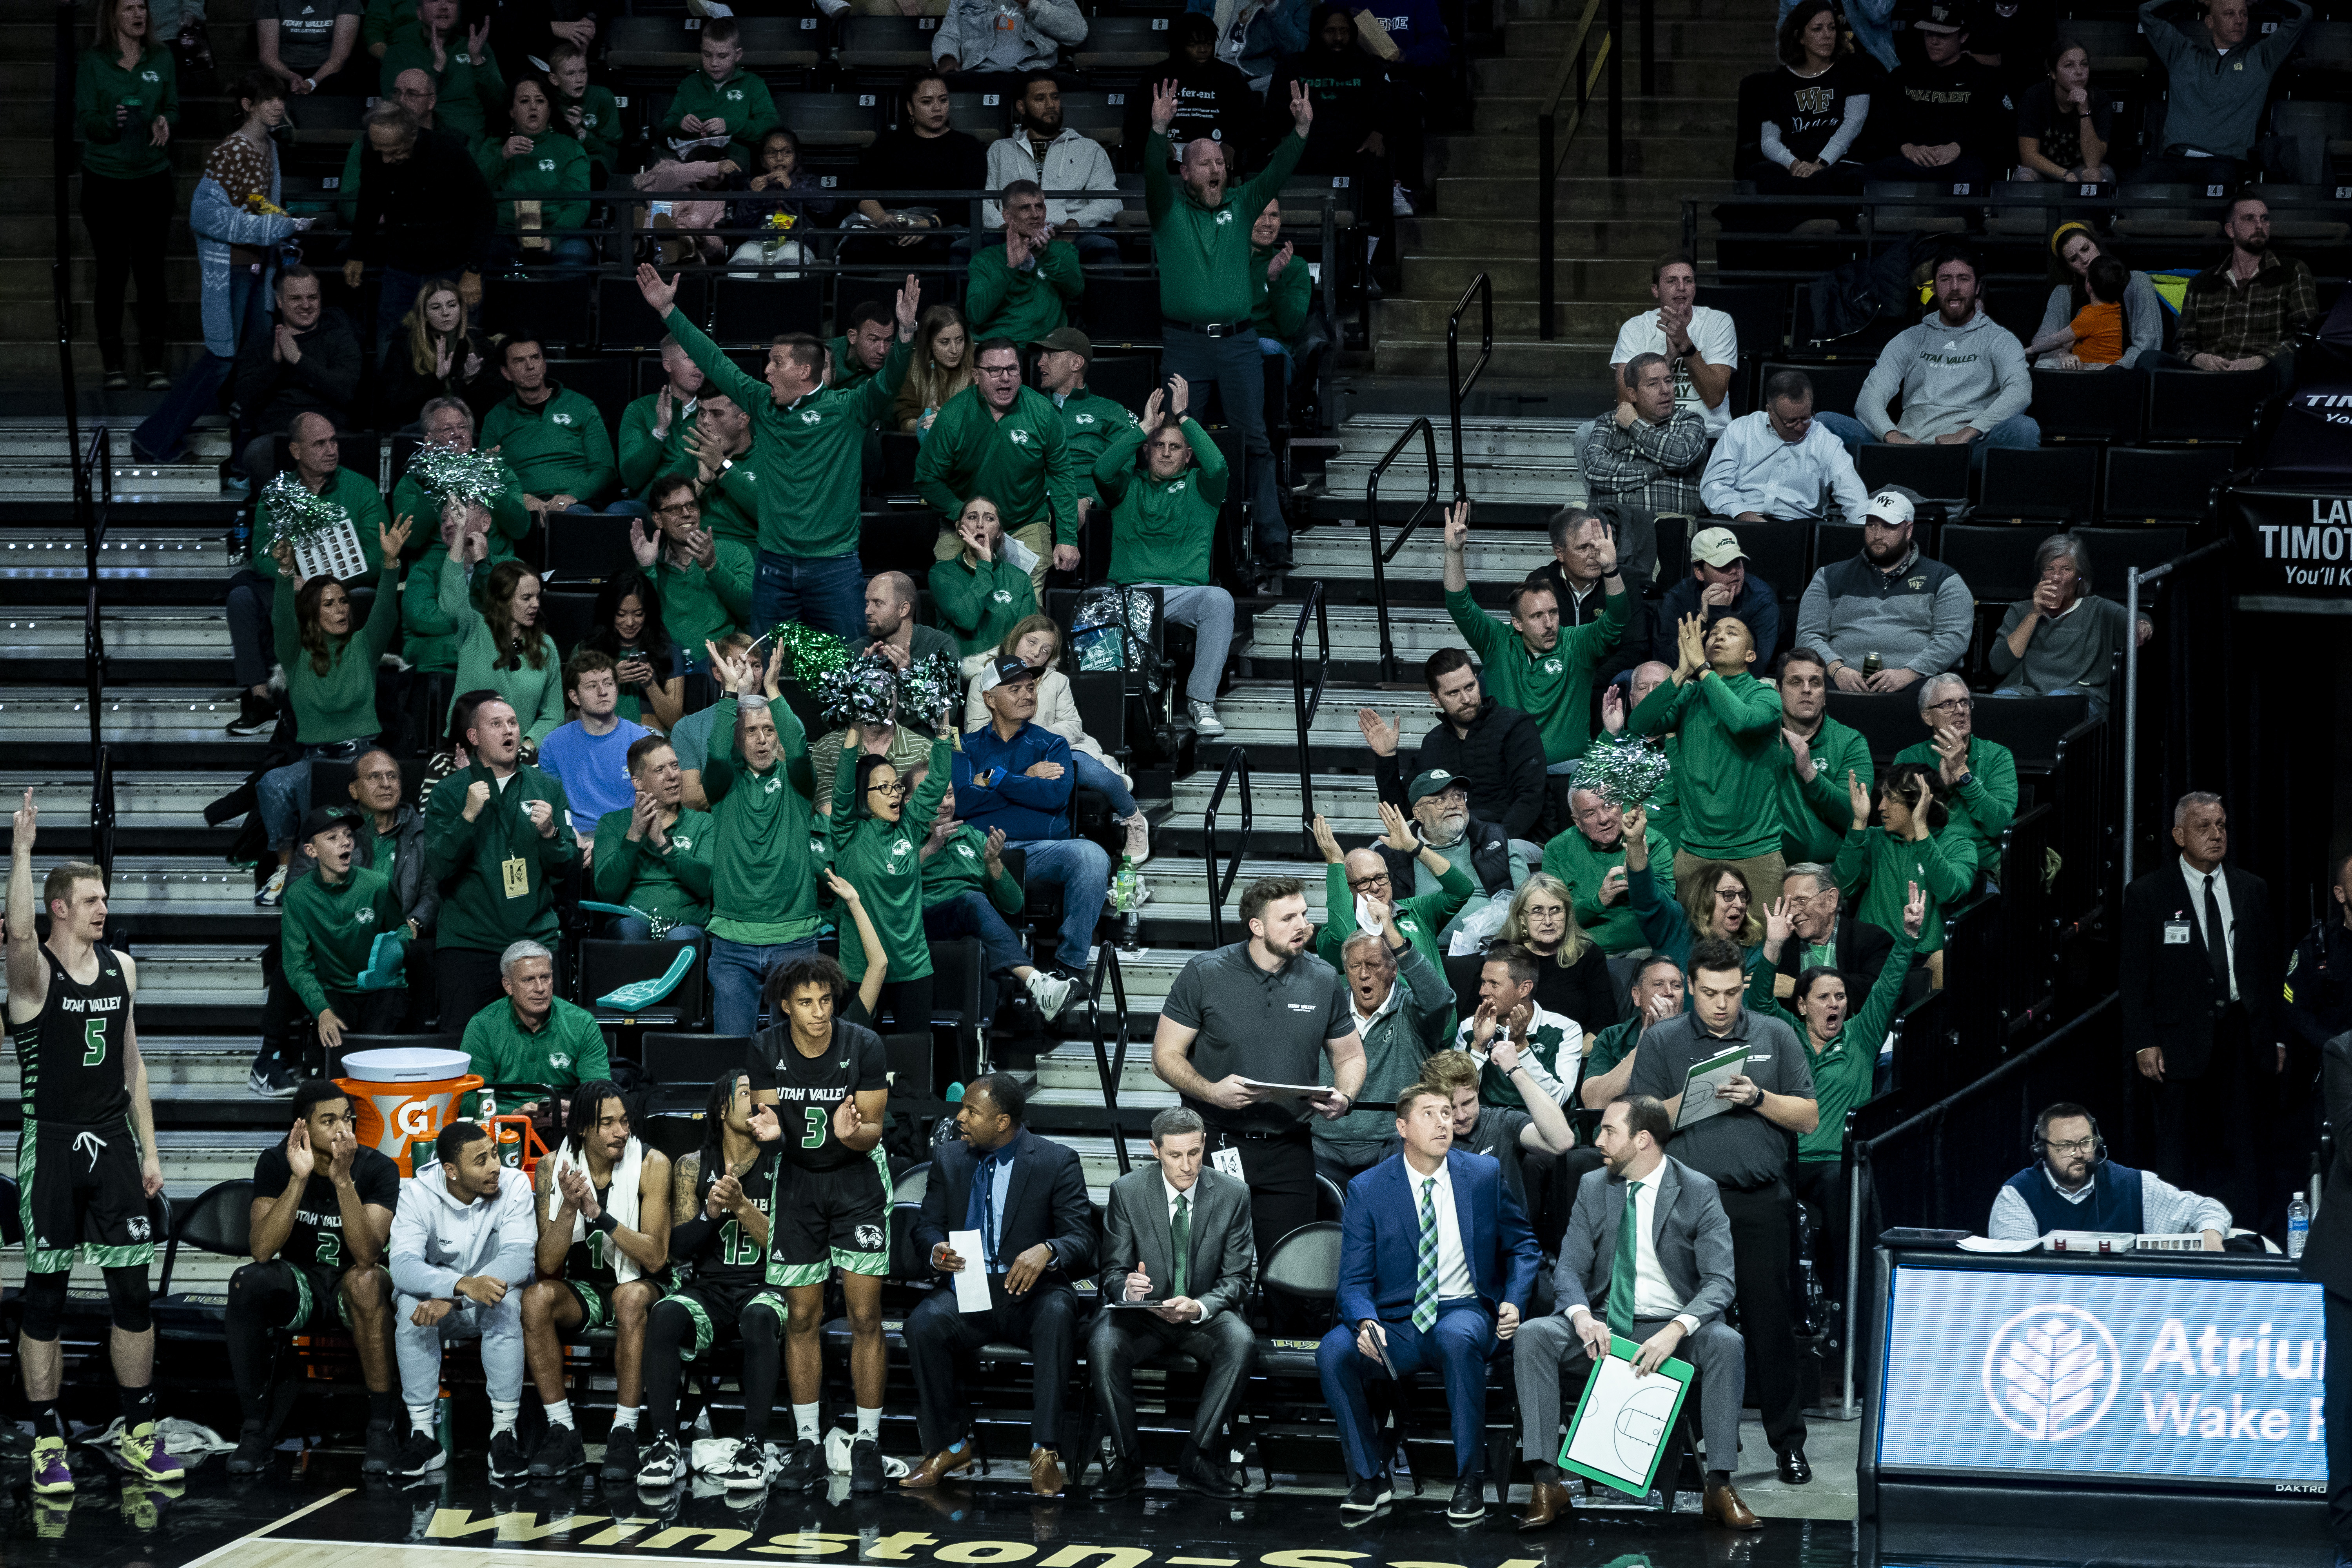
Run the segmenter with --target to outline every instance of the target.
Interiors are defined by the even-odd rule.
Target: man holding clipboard
[[[1723,1319],[1734,1298],[1732,1233],[1714,1182],[1663,1152],[1672,1125],[1664,1107],[1649,1096],[1619,1096],[1608,1104],[1595,1139],[1607,1165],[1582,1177],[1554,1273],[1555,1314],[1526,1324],[1515,1350],[1515,1374],[1523,1422],[1523,1453],[1535,1475],[1530,1507],[1518,1521],[1521,1531],[1547,1526],[1570,1509],[1570,1492],[1558,1468],[1562,1363],[1585,1359],[1597,1366],[1618,1338],[1638,1344],[1634,1370],[1646,1376],[1676,1354],[1699,1368],[1707,1468],[1703,1512],[1711,1523],[1739,1530],[1757,1530],[1759,1522],[1730,1485],[1744,1388],[1741,1337]]]
[[[1810,1482],[1790,1289],[1793,1196],[1783,1174],[1790,1158],[1788,1134],[1812,1131],[1820,1114],[1805,1051],[1788,1025],[1742,1008],[1743,957],[1738,946],[1718,937],[1696,942],[1688,957],[1691,1010],[1643,1037],[1627,1092],[1660,1100],[1674,1128],[1676,1162],[1715,1181],[1730,1226],[1742,1335],[1767,1439],[1777,1454],[1779,1479],[1790,1485]],[[1723,1058],[1745,1046],[1746,1059],[1727,1073]]]

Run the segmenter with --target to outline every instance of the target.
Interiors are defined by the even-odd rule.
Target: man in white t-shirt
[[[1622,325],[1610,356],[1618,403],[1631,402],[1633,395],[1623,382],[1623,367],[1638,354],[1655,352],[1674,362],[1676,406],[1699,414],[1710,440],[1719,437],[1729,422],[1728,390],[1738,355],[1736,326],[1728,314],[1695,303],[1697,288],[1695,261],[1686,254],[1671,253],[1654,263],[1652,292],[1660,309],[1633,317]]]

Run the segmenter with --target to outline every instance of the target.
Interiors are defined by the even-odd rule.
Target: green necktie
[[[1636,1199],[1642,1183],[1635,1181],[1628,1183],[1612,1265],[1606,1320],[1613,1333],[1630,1338],[1633,1325],[1639,1236]]]
[[[1436,1321],[1439,1281],[1439,1250],[1438,1222],[1433,1201],[1434,1177],[1424,1177],[1420,1203],[1420,1227],[1416,1288],[1411,1321],[1417,1331],[1426,1332]]]
[[[1176,1210],[1171,1222],[1172,1260],[1168,1297],[1181,1298],[1189,1296],[1189,1193],[1178,1194]]]

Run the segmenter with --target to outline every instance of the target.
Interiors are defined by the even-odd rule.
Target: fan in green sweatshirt
[[[1102,498],[1095,476],[1096,466],[1110,442],[1119,435],[1139,426],[1137,416],[1121,404],[1080,386],[1066,395],[1048,396],[1057,406],[1083,497],[1102,505]]]
[[[629,402],[625,408],[616,433],[619,475],[625,493],[642,499],[654,479],[667,468],[678,453],[688,421],[685,409],[686,400],[672,393],[672,411],[667,430],[656,431],[661,389]]]
[[[479,445],[499,454],[514,471],[525,494],[541,500],[565,493],[592,507],[598,506],[618,479],[613,445],[601,413],[593,400],[549,377],[543,384],[547,395],[536,405],[525,404],[520,389],[496,405],[484,418]]]
[[[1780,768],[1782,851],[1786,863],[1827,862],[1835,858],[1850,821],[1846,778],[1850,770],[1866,783],[1873,777],[1874,766],[1866,742],[1858,732],[1833,719],[1823,716],[1807,748],[1814,775],[1809,780],[1802,778],[1784,739]]]
[[[495,646],[487,616],[474,605],[468,579],[459,564],[444,552],[437,606],[457,638],[457,674],[453,685],[452,706],[457,694],[484,689],[495,690],[516,710],[526,740],[535,746],[563,721],[562,658],[551,638],[535,626],[527,634],[536,638],[538,658]]]
[[[1251,233],[1255,218],[1281,189],[1307,149],[1305,134],[1295,132],[1277,142],[1265,167],[1258,175],[1225,191],[1218,207],[1207,207],[1171,173],[1175,154],[1164,132],[1155,128],[1145,144],[1143,163],[1148,212],[1151,224],[1162,313],[1171,321],[1194,326],[1246,321],[1252,316],[1257,292],[1250,275],[1253,268]]]
[[[1152,437],[1139,424],[1117,435],[1103,450],[1092,477],[1098,493],[1112,509],[1112,542],[1108,577],[1112,583],[1202,585],[1209,582],[1215,524],[1227,493],[1230,468],[1220,448],[1197,421],[1183,416],[1180,428],[1193,460],[1164,479],[1136,466],[1136,452]]]
[[[962,554],[933,564],[928,579],[941,624],[954,637],[959,658],[992,651],[1021,619],[1038,613],[1036,599],[1028,572],[1002,558],[970,563]]]
[[[1315,281],[1306,262],[1295,256],[1273,279],[1268,279],[1266,270],[1279,247],[1254,244],[1251,252],[1255,301],[1251,319],[1260,337],[1275,340],[1288,347],[1294,343],[1306,325]]]
[[[109,179],[129,181],[168,172],[172,167],[169,142],[160,146],[153,142],[153,121],[160,117],[175,131],[180,118],[174,60],[169,48],[152,43],[142,45],[137,63],[126,70],[118,53],[102,53],[95,48],[83,51],[78,67],[74,100],[76,129],[83,143],[80,166],[89,173]]]
[[[575,98],[557,81],[552,94],[553,121],[557,126],[572,128],[593,166],[609,173],[616,167],[625,128],[614,94],[607,88],[591,83]],[[579,114],[576,122],[571,118],[575,110]]]
[[[1444,601],[1453,621],[1479,658],[1483,688],[1500,703],[1528,712],[1538,721],[1549,764],[1580,758],[1591,741],[1591,691],[1596,666],[1616,644],[1628,616],[1628,597],[1622,591],[1606,595],[1600,617],[1580,626],[1559,629],[1554,647],[1540,655],[1530,651],[1518,631],[1507,622],[1497,621],[1465,589],[1446,591]]]
[[[1572,908],[1579,925],[1607,954],[1617,956],[1648,945],[1632,909],[1629,893],[1622,889],[1604,905],[1600,891],[1612,871],[1623,868],[1627,847],[1622,830],[1615,843],[1606,849],[1593,843],[1574,823],[1546,843],[1540,868],[1571,889]],[[1673,845],[1652,822],[1645,841],[1661,897],[1671,901],[1675,898],[1672,867]]]
[[[574,833],[566,827],[570,805],[560,783],[533,764],[517,763],[501,789],[490,766],[477,757],[465,770],[454,772],[435,786],[425,804],[426,873],[444,892],[436,932],[437,947],[501,952],[515,941],[530,938],[552,949],[561,936],[551,888],[577,853]],[[550,803],[554,829],[542,836],[525,808],[531,800]],[[488,786],[491,794],[472,823],[464,819],[467,797],[477,781]],[[519,864],[521,892],[509,896],[505,867]]]
[[[341,507],[352,524],[369,576],[380,570],[380,534],[388,519],[383,497],[372,479],[362,477],[341,465],[332,471],[324,489],[317,492],[320,498]],[[268,505],[257,505],[252,548],[248,563],[249,568],[275,584],[283,575],[272,548],[275,539]]]
[[[715,80],[699,69],[681,80],[658,132],[664,142],[698,134],[685,130],[682,122],[688,117],[723,121],[729,140],[726,156],[740,170],[758,170],[757,148],[768,131],[780,122],[772,95],[762,78],[739,67],[722,80]]]
[[[545,1089],[562,1095],[583,1083],[610,1079],[609,1047],[592,1013],[559,997],[552,998],[551,1010],[533,1030],[518,1016],[512,998],[501,996],[466,1023],[462,1038],[471,1071],[483,1079],[501,1114],[539,1099]],[[463,1115],[478,1116],[482,1090],[467,1094]]]
[[[878,374],[848,390],[820,387],[781,407],[767,383],[742,371],[685,316],[673,308],[665,322],[713,386],[753,415],[753,458],[767,481],[760,488],[758,552],[803,560],[840,558],[858,552],[861,523],[860,495],[866,436],[872,425],[888,415],[908,365],[911,328],[903,329]]]
[[[283,967],[287,983],[313,1019],[332,1009],[348,1026],[359,1017],[357,980],[366,969],[377,937],[403,930],[405,917],[388,877],[380,871],[352,864],[341,880],[330,882],[323,869],[289,883],[281,905],[280,933]],[[402,968],[394,965],[393,986],[405,986]]]
[[[475,159],[490,191],[503,197],[509,193],[522,193],[540,201],[541,216],[535,229],[547,234],[580,230],[586,223],[589,205],[585,195],[591,188],[589,156],[578,140],[568,132],[550,126],[527,136],[519,130],[510,138],[484,140],[475,150]],[[501,199],[496,203],[498,228],[513,235],[520,230],[514,200]],[[530,142],[527,152],[509,152],[510,143],[522,139]]]
[[[1681,740],[1675,766],[1681,847],[1696,858],[1730,860],[1769,855],[1780,851],[1783,824],[1780,773],[1789,759],[1780,735],[1780,706],[1776,691],[1748,672],[1744,659],[1735,666],[1733,655],[1753,654],[1726,632],[1709,631],[1708,657],[1721,658],[1731,674],[1709,665],[1683,668],[1651,692],[1627,720],[1628,731],[1641,736],[1676,730]],[[1738,625],[1729,620],[1717,623],[1718,630]]]
[[[738,721],[738,698],[730,694],[714,705],[710,751],[700,776],[714,820],[711,935],[750,946],[773,946],[814,936],[818,922],[817,894],[811,849],[813,783],[804,728],[787,704],[770,702],[779,748],[773,763],[755,770],[744,756]]]
[[[469,149],[485,138],[493,115],[502,119],[509,92],[494,54],[487,48],[478,59],[472,54],[461,22],[443,43],[438,66],[433,46],[421,26],[395,30],[380,60],[378,94],[395,102],[394,84],[399,74],[409,69],[423,70],[436,85],[436,129],[454,134]]]
[[[1018,343],[1030,343],[1068,322],[1070,307],[1084,292],[1085,281],[1076,249],[1069,241],[1056,239],[1034,250],[1020,266],[1010,262],[1006,246],[986,246],[972,254],[964,307],[974,344],[1000,335]]]
[[[440,607],[441,573],[448,567],[446,553],[437,551],[429,553],[409,572],[402,591],[403,655],[418,672],[454,674],[458,665],[459,634]],[[474,568],[468,578],[470,595],[478,602],[489,574],[499,561],[514,558],[499,541],[493,547],[493,553]]]
[[[987,868],[987,835],[972,825],[960,823],[922,865],[922,908],[928,910],[973,890],[984,893],[1000,912],[1009,918],[1017,917],[1025,906],[1025,893],[1020,882],[1000,868],[993,875]]]
[[[874,813],[871,799],[857,800],[856,730],[851,728],[835,775],[832,811],[826,825],[828,852],[835,873],[856,889],[887,957],[889,984],[924,978],[934,972],[923,921],[921,844],[952,781],[955,749],[952,726],[931,745],[929,767],[920,786],[899,799],[900,814],[895,822]],[[865,974],[866,960],[861,942],[845,942],[839,959],[854,986]]]
[[[708,925],[713,879],[712,853],[717,822],[709,813],[682,808],[657,847],[649,837],[632,840],[629,835],[634,811],[625,807],[602,816],[596,826],[592,860],[594,897],[601,901],[626,907],[675,925]]]
[[[1955,818],[1940,831],[1915,840],[1882,827],[1852,827],[1837,856],[1833,869],[1846,907],[1858,918],[1891,932],[1900,933],[1909,885],[1916,883],[1927,896],[1927,917],[1916,944],[1920,952],[1933,953],[1944,948],[1944,910],[1964,898],[1973,884],[1978,865],[1974,841]]]
[[[401,622],[400,563],[396,559],[383,565],[366,622],[338,636],[321,634],[323,647],[316,652],[304,646],[297,611],[300,595],[293,583],[285,584],[272,595],[271,615],[275,652],[284,673],[301,745],[326,745],[381,732],[376,705],[376,673],[381,656],[390,649]],[[355,618],[356,605],[345,612]]]
[[[1847,1113],[1871,1100],[1880,1050],[1899,1005],[1917,942],[1897,921],[1894,943],[1868,993],[1828,1041],[1818,1040],[1801,1016],[1774,995],[1778,958],[1767,935],[1768,962],[1748,970],[1746,1004],[1752,1011],[1787,1023],[1805,1047],[1820,1116],[1815,1129],[1798,1137],[1798,1161],[1808,1163],[1843,1161]],[[1849,990],[1864,977],[1847,977]]]
[[[412,520],[414,531],[404,556],[413,561],[433,550],[433,542],[439,537],[445,502],[441,493],[429,488],[413,465],[394,486],[391,511],[394,517]],[[511,468],[501,464],[506,483],[487,509],[490,521],[489,538],[492,562],[513,556],[510,543],[527,536],[532,521],[519,481]]]
[[[678,647],[696,658],[702,655],[705,643],[718,643],[749,626],[754,566],[750,548],[729,539],[711,540],[711,559],[707,566],[681,553],[675,544],[665,542],[647,573],[660,599],[664,626]]]
[[[984,494],[997,503],[1006,534],[1051,521],[1055,544],[1075,544],[1077,537],[1077,500],[1083,484],[1064,435],[1060,413],[1044,395],[1022,386],[1001,414],[977,384],[948,399],[922,444],[913,474],[916,491],[939,513],[942,527],[951,531],[967,498]]]
[[[2007,746],[1971,734],[1966,751],[1967,772],[1957,787],[1940,782],[1941,757],[1931,742],[1919,742],[1899,752],[1894,763],[1916,763],[1938,773],[1937,798],[1947,806],[1952,824],[1971,841],[1979,867],[1990,867],[1998,858],[2000,837],[2014,819],[2020,796],[2014,755]]]

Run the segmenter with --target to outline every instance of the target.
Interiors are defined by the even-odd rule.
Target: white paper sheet
[[[1657,1452],[1668,1438],[1678,1395],[1685,1385],[1660,1372],[1638,1377],[1631,1362],[1613,1352],[1598,1364],[1566,1450],[1566,1458],[1609,1476],[1624,1490],[1641,1492],[1655,1465]]]
[[[2000,1239],[1971,1236],[1960,1238],[1956,1244],[1959,1250],[1976,1253],[1997,1254],[2019,1254],[2038,1249],[2044,1244],[2041,1237],[2021,1239]]]
[[[962,1312],[985,1311],[991,1309],[992,1303],[984,1261],[985,1247],[982,1233],[977,1229],[950,1231],[948,1237],[948,1247],[964,1261],[963,1268],[950,1277],[954,1282],[959,1310]]]

